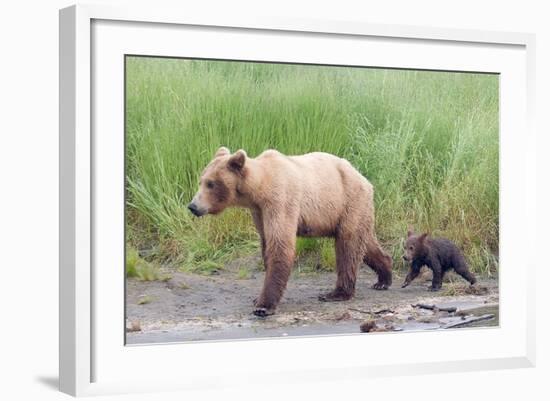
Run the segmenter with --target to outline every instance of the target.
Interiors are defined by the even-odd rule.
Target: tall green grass
[[[126,63],[127,208],[128,242],[130,247],[154,249],[154,259],[173,263],[185,269],[206,271],[219,268],[233,258],[257,252],[258,242],[248,211],[235,209],[226,211],[221,216],[196,219],[185,208],[196,190],[200,173],[219,146],[224,145],[233,151],[243,147],[252,158],[270,147],[287,154],[300,154],[312,151],[324,151],[346,158],[374,184],[378,235],[383,244],[393,255],[397,269],[401,268],[402,241],[408,226],[451,238],[463,248],[475,272],[489,274],[497,271],[499,190],[498,157],[498,77],[493,75],[375,69],[128,57]],[[323,240],[316,246],[299,243],[299,254],[317,252],[327,261],[333,260]]]

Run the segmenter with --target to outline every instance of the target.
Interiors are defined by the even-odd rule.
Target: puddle
[[[493,327],[499,325],[499,305],[487,305],[489,306],[484,306],[468,310],[475,316],[480,316],[490,314],[495,316],[491,319],[481,321],[473,322],[461,327]]]

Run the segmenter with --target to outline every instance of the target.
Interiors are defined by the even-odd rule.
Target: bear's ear
[[[237,171],[235,172],[240,172],[244,166],[246,159],[247,156],[245,151],[241,149],[240,149],[232,155],[229,159],[228,163],[228,167],[232,170]]]
[[[423,243],[428,235],[428,233],[426,232],[422,234],[418,237],[418,242],[421,243]]]
[[[409,227],[407,234],[408,237],[410,237],[414,234],[414,230],[413,227]]]
[[[214,158],[216,158],[230,154],[230,150],[226,147],[223,146],[219,148],[215,154]]]

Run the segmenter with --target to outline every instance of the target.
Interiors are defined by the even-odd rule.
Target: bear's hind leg
[[[474,285],[477,281],[476,277],[469,271],[467,266],[462,266],[458,268],[455,268],[455,272],[461,276],[466,280],[472,285]]]
[[[251,213],[255,227],[260,238],[262,260],[265,269],[267,267],[266,258],[266,242],[265,238],[263,222],[262,213],[260,209],[253,209]]]
[[[383,251],[376,239],[371,239],[367,244],[367,252],[363,259],[364,263],[366,264],[378,274],[378,281],[374,284],[372,288],[378,290],[386,290],[392,285],[392,268],[393,262],[391,257],[387,253]]]
[[[344,240],[341,236],[337,236],[335,240],[336,256],[337,278],[336,288],[332,291],[326,294],[319,296],[319,300],[324,302],[337,301],[345,301],[350,299],[354,296],[357,271],[361,260],[361,247],[357,240],[351,239]]]

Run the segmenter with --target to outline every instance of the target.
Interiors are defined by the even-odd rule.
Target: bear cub
[[[411,230],[409,230],[405,246],[404,260],[411,263],[409,272],[401,288],[407,287],[419,274],[421,267],[425,265],[432,270],[433,274],[432,284],[428,289],[431,291],[437,291],[441,289],[443,276],[449,270],[454,269],[456,273],[460,275],[472,285],[476,283],[476,278],[469,270],[468,266],[462,253],[456,245],[450,240],[443,238],[435,238],[429,237],[427,233],[420,234],[416,234]]]

